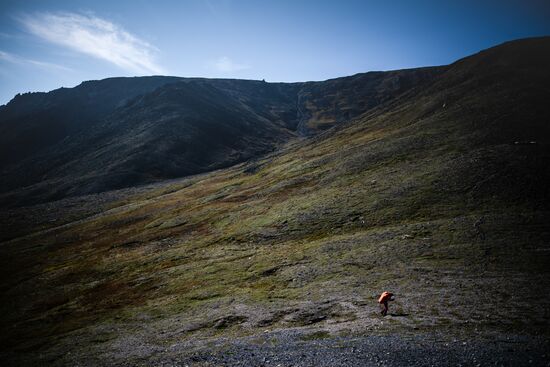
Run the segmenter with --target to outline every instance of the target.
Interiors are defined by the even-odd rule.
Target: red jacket
[[[392,296],[393,298],[393,293],[385,291],[385,292],[382,293],[378,301],[380,303],[384,303],[391,299]]]

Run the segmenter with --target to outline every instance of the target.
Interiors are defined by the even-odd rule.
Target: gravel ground
[[[306,335],[299,333],[280,332],[267,334],[261,337],[251,337],[228,341],[221,340],[193,350],[181,345],[174,345],[164,352],[142,362],[136,361],[127,365],[182,366],[329,366],[550,366],[550,345],[548,339],[519,336],[509,336],[499,335],[489,340],[473,340],[467,341],[449,338],[442,339],[432,335],[396,336],[326,337],[324,333]]]

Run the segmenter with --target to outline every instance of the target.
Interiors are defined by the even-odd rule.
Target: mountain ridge
[[[72,90],[57,90],[49,94],[27,95],[19,97],[0,110],[0,132],[4,134],[1,166],[2,174],[0,201],[5,205],[19,205],[34,201],[45,201],[73,195],[98,192],[194,174],[232,165],[269,152],[296,136],[310,136],[343,122],[357,117],[366,111],[433,77],[442,68],[420,68],[387,72],[372,72],[321,82],[289,83],[270,83],[248,80],[160,77],[128,78],[112,78],[101,81],[83,83]],[[136,135],[138,130],[148,134],[152,141],[141,150],[131,148],[123,141],[141,140]],[[109,145],[113,152],[121,152],[125,157],[138,156],[136,163],[120,164],[125,158],[115,153],[105,159],[98,159],[97,152]],[[203,108],[200,113],[191,111],[200,99],[212,108]],[[225,101],[225,113],[217,115],[216,121],[211,121],[217,108],[222,108],[219,101]],[[166,149],[163,153],[155,149],[153,141],[159,141]],[[73,171],[59,172],[58,167],[73,166]],[[209,149],[204,145],[209,139],[217,136],[215,129],[222,135],[208,143]],[[111,172],[111,178],[103,179],[105,167]],[[205,135],[201,130],[208,129],[208,123],[215,128]],[[189,129],[197,134],[193,139],[185,131]],[[181,159],[187,150],[191,157]],[[247,115],[248,123],[241,119]],[[67,112],[67,102],[72,107]],[[220,138],[224,135],[229,143]]]

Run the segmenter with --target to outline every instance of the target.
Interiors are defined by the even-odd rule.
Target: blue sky
[[[550,2],[545,0],[457,1],[345,1],[284,1],[192,0],[170,1],[135,0],[131,1],[35,0],[18,1],[0,0],[0,104],[7,103],[17,92],[48,91],[62,86],[72,87],[85,80],[98,79],[115,76],[156,75],[223,77],[285,81],[320,80],[374,70],[386,70],[445,64],[480,50],[511,39],[550,34]]]

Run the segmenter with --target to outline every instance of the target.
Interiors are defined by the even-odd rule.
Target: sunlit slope
[[[541,333],[548,331],[550,249],[549,206],[549,106],[545,98],[550,82],[548,39],[536,39],[506,44],[455,63],[435,81],[380,106],[357,119],[312,138],[288,143],[282,150],[246,164],[166,184],[110,204],[113,209],[63,227],[29,235],[1,244],[2,293],[9,301],[2,304],[3,346],[21,351],[39,347],[53,355],[70,348],[92,360],[131,337],[159,344],[206,336],[256,332],[271,328],[312,325],[334,331],[347,329],[362,332],[415,332],[419,330],[438,330],[459,333],[498,331]],[[399,316],[380,322],[374,297],[385,288],[399,295],[393,308]],[[529,55],[530,63],[514,55]],[[537,299],[537,307],[530,308],[530,299]]]

